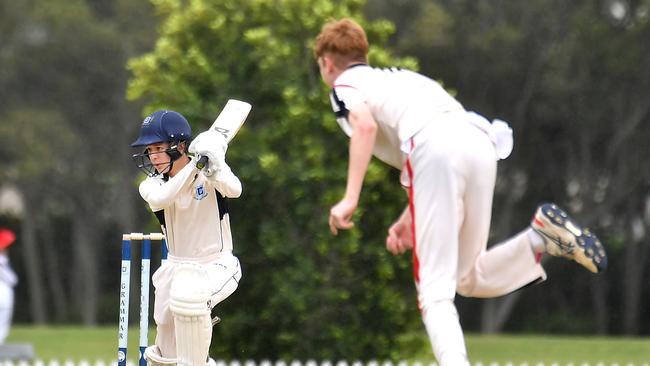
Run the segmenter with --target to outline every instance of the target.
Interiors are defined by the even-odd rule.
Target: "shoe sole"
[[[571,258],[592,272],[597,273],[604,271],[607,266],[607,255],[601,242],[594,233],[587,228],[582,228],[564,211],[554,204],[544,204],[539,209],[534,219],[533,228],[541,234],[554,242],[567,252],[564,256]],[[545,234],[543,228],[549,226],[559,227],[563,231],[568,231],[566,237],[550,237]],[[572,246],[570,236],[575,237],[576,246]]]

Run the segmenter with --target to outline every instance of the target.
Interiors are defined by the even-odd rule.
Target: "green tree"
[[[148,100],[146,112],[163,107],[177,110],[188,116],[196,132],[205,129],[228,98],[239,98],[253,103],[252,115],[229,148],[228,161],[243,181],[244,193],[240,199],[231,202],[231,217],[235,240],[235,251],[241,260],[244,274],[239,290],[222,305],[224,322],[217,329],[213,344],[218,353],[240,358],[276,358],[306,355],[317,358],[353,358],[390,357],[397,335],[419,320],[409,268],[410,258],[392,259],[383,247],[386,229],[406,203],[405,195],[397,186],[397,175],[376,162],[369,170],[356,229],[337,237],[329,235],[326,220],[329,207],[338,199],[344,187],[347,159],[346,139],[336,126],[312,53],[313,39],[328,18],[354,17],[366,26],[372,44],[371,59],[375,64],[416,66],[411,59],[397,59],[381,48],[394,28],[386,21],[365,22],[361,13],[363,1],[248,0],[196,1],[155,0],[156,10],[162,17],[155,50],[131,61],[129,66],[134,75],[129,88],[129,97]]]
[[[101,312],[104,302],[109,301],[117,306],[117,290],[104,296],[103,289],[109,285],[118,266],[108,259],[118,257],[119,232],[142,227],[136,222],[135,195],[132,185],[136,171],[127,159],[118,152],[133,138],[121,132],[128,131],[131,136],[138,126],[132,122],[138,119],[134,104],[128,104],[125,99],[127,72],[124,66],[129,53],[142,49],[148,29],[141,30],[135,20],[122,14],[143,13],[148,4],[119,0],[103,3],[108,6],[100,12],[85,1],[53,1],[0,2],[0,112],[3,160],[0,164],[0,182],[13,184],[20,189],[25,200],[26,211],[20,223],[19,244],[15,252],[22,260],[16,261],[21,278],[17,302],[30,305],[16,308],[16,320],[40,323],[52,321],[79,321],[89,326],[109,318],[115,322],[117,310],[102,318]],[[125,31],[130,31],[130,38],[122,36]]]

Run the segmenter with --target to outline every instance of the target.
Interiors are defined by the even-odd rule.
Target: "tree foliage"
[[[24,285],[18,287],[19,299],[28,299],[30,307],[17,307],[17,319],[29,308],[31,320],[41,324],[53,319],[60,321],[81,321],[88,325],[99,322],[99,304],[102,300],[104,259],[114,255],[104,236],[105,228],[127,222],[118,232],[133,222],[133,191],[119,188],[129,175],[115,146],[127,146],[129,139],[122,131],[133,131],[136,127],[125,117],[133,107],[126,104],[124,97],[127,76],[124,66],[129,52],[142,47],[137,36],[147,32],[134,32],[134,40],[123,40],[118,25],[97,12],[84,1],[26,1],[22,2],[2,2],[0,14],[2,29],[0,52],[0,130],[3,140],[0,151],[5,158],[0,164],[0,181],[20,188],[26,208],[17,227],[21,245],[16,246],[14,263],[21,272]],[[138,6],[115,0],[112,4],[116,19],[122,13],[138,12]],[[106,210],[110,203],[122,203],[119,210]],[[55,310],[52,317],[46,306],[51,301]],[[113,243],[120,241],[116,234]],[[70,270],[60,274],[62,268]]]

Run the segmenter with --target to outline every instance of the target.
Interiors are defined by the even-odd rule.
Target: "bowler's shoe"
[[[587,228],[581,228],[568,214],[553,203],[546,203],[539,206],[530,225],[533,229],[544,237],[547,251],[550,255],[568,258],[574,260],[592,272],[597,273],[604,271],[607,266],[607,255],[601,241]]]

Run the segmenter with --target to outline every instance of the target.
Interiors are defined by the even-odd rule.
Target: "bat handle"
[[[208,157],[206,156],[201,156],[197,162],[196,165],[197,169],[202,169],[206,167],[208,162]]]

